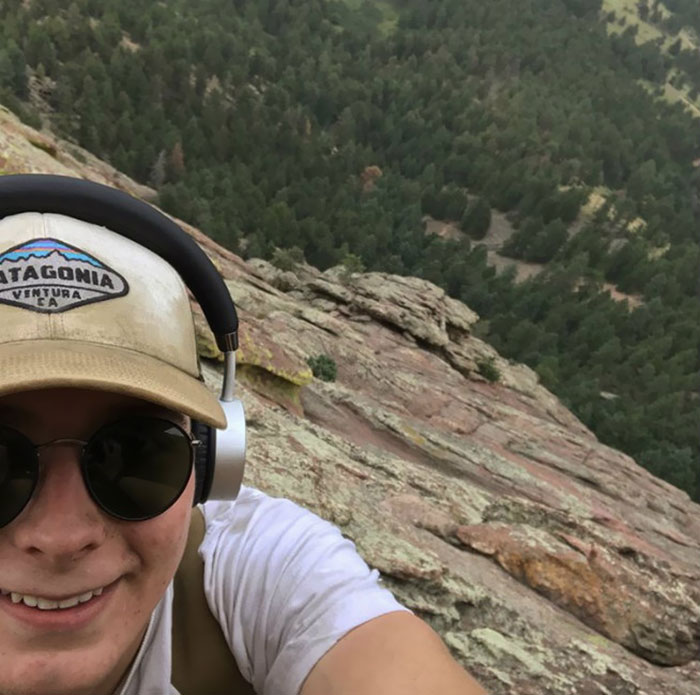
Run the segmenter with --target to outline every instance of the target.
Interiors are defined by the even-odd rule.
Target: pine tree
[[[480,240],[484,238],[491,224],[491,209],[487,200],[482,197],[478,197],[470,203],[463,216],[460,225],[463,231],[470,235],[474,239]]]
[[[181,141],[177,140],[168,154],[166,163],[167,181],[172,182],[177,181],[181,179],[185,173],[185,166],[184,153]]]

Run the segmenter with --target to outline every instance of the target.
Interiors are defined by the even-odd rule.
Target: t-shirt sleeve
[[[254,489],[243,487],[236,502],[210,502],[203,505],[207,528],[200,552],[205,564],[204,583],[206,597],[243,675],[260,695],[297,695],[305,679],[318,660],[344,635],[353,628],[373,618],[393,611],[406,610],[380,582],[379,573],[370,569],[357,552],[353,543],[343,537],[336,527],[288,500],[270,497]]]

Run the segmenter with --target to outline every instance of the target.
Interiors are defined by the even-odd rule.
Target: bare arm
[[[485,690],[453,659],[439,637],[426,623],[409,613],[395,612],[374,619],[352,630],[324,655],[312,670],[301,689],[301,695],[436,695],[487,695]]]

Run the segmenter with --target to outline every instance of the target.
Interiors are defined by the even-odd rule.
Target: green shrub
[[[271,262],[274,266],[283,271],[293,271],[297,266],[305,261],[303,251],[297,247],[293,247],[288,249],[276,248],[272,257]]]
[[[29,104],[22,102],[12,93],[4,89],[0,89],[0,99],[4,105],[17,115],[23,123],[37,130],[41,129],[42,125],[42,121],[40,116],[36,110]]]
[[[333,382],[336,380],[337,372],[337,366],[333,358],[326,354],[321,354],[314,357],[309,357],[307,361],[315,377],[327,382]]]
[[[495,357],[489,357],[477,362],[477,369],[478,373],[490,382],[498,382],[501,376],[500,371],[495,364]]]
[[[345,274],[349,276],[354,273],[360,273],[364,272],[365,268],[363,261],[358,255],[351,253],[347,253],[343,258],[341,262],[344,267]]]
[[[71,156],[79,162],[83,164],[87,163],[87,158],[84,153],[80,150],[76,148],[68,148],[68,151]]]

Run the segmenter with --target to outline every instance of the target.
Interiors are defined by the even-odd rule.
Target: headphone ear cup
[[[211,450],[215,466],[212,466],[212,479],[211,486],[207,491],[207,497],[216,500],[235,500],[239,493],[244,476],[246,445],[246,428],[244,407],[242,402],[237,397],[227,401],[219,400],[226,416],[227,428],[220,430],[216,430],[216,446]]]
[[[214,474],[216,443],[216,429],[208,425],[192,420],[191,429],[193,437],[201,442],[195,449],[194,454],[195,482],[194,504],[204,503],[207,499],[210,492]]]

